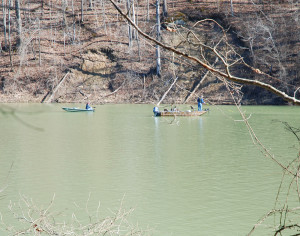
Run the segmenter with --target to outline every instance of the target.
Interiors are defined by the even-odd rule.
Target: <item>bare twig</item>
[[[71,235],[89,236],[94,235],[109,235],[113,236],[124,235],[134,235],[139,236],[146,235],[147,232],[131,225],[127,220],[128,215],[132,213],[134,209],[124,210],[123,205],[123,199],[117,211],[112,211],[113,216],[107,217],[100,220],[98,214],[99,210],[99,206],[98,204],[96,220],[91,214],[88,209],[88,203],[89,203],[91,194],[90,193],[85,206],[87,215],[89,219],[88,223],[85,224],[77,218],[73,212],[71,219],[73,220],[70,223],[60,222],[55,218],[57,215],[52,213],[50,210],[54,202],[55,194],[47,209],[40,208],[30,199],[22,195],[18,204],[10,203],[9,209],[16,219],[22,222],[23,224],[22,228],[6,226],[2,219],[0,222],[11,235],[20,235],[24,234],[35,235],[44,235],[55,236],[60,235],[64,236]]]

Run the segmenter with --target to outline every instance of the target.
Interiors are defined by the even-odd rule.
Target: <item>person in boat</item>
[[[159,112],[159,108],[155,106],[153,109],[153,112],[156,117]]]
[[[92,110],[92,108],[89,104],[88,102],[86,105],[86,110]]]
[[[199,99],[199,96],[197,100],[198,106],[198,111],[202,111],[202,104],[205,103],[203,99],[203,97],[202,95]]]

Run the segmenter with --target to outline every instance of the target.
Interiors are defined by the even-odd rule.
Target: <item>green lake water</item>
[[[102,217],[108,216],[122,204],[125,209],[135,208],[128,220],[144,229],[150,229],[153,236],[246,235],[263,215],[273,208],[282,173],[278,165],[263,155],[253,141],[235,106],[204,106],[211,111],[200,117],[179,117],[173,118],[153,117],[151,105],[98,105],[94,113],[72,113],[61,110],[63,106],[76,106],[72,104],[1,104],[0,120],[0,187],[7,186],[1,194],[0,211],[5,222],[13,225],[15,221],[8,210],[9,201],[18,202],[21,194],[33,199],[39,206],[47,206],[55,194],[55,200],[51,209],[56,212],[63,211],[66,222],[70,219],[73,212],[84,218],[86,211],[77,209],[81,205],[85,210],[87,203],[91,213],[96,210],[99,203]],[[286,130],[280,121],[289,122],[290,126],[300,127],[300,108],[289,106],[244,106],[242,108],[257,136],[266,147],[280,161],[285,164],[296,158],[299,148],[296,138]],[[271,235],[269,225],[257,230],[253,235]],[[183,110],[189,107],[179,106]],[[3,231],[0,235],[9,235]]]

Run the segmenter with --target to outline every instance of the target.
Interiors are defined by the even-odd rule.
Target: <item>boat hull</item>
[[[74,107],[75,108],[67,108],[66,107],[62,108],[62,109],[68,112],[94,112],[94,109],[82,109]]]
[[[154,115],[157,116],[200,116],[206,113],[208,111],[162,111],[160,112],[155,112]]]

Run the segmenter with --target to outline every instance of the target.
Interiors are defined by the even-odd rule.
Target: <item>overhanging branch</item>
[[[271,85],[266,83],[261,82],[256,80],[252,80],[235,76],[231,75],[228,71],[225,73],[209,65],[198,58],[190,55],[186,53],[180,51],[159,41],[158,41],[150,36],[144,32],[121,10],[113,0],[109,0],[120,14],[121,15],[137,30],[139,34],[153,43],[160,46],[166,50],[173,52],[178,55],[186,58],[197,63],[206,69],[223,77],[231,81],[243,84],[253,85],[259,87],[260,87],[273,93],[287,101],[295,105],[300,105],[300,100],[297,99],[288,95],[282,91],[277,89]],[[230,65],[225,65],[228,66]]]

